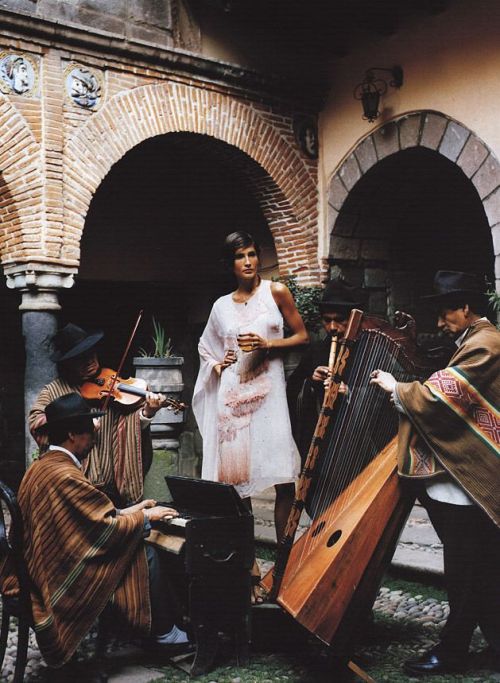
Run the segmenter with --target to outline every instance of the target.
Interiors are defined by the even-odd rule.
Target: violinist
[[[105,415],[101,418],[95,444],[84,463],[84,472],[93,484],[108,495],[116,506],[120,508],[135,504],[143,498],[143,480],[152,461],[152,446],[149,426],[153,417],[162,406],[165,398],[160,394],[146,392],[146,397],[130,406],[125,406],[116,401],[111,401]],[[104,335],[102,331],[88,332],[73,323],[69,323],[53,337],[54,352],[52,357],[58,364],[58,377],[43,387],[29,413],[29,428],[42,453],[47,447],[47,438],[45,428],[45,407],[56,398],[74,392],[81,394],[84,383],[99,375],[100,365],[96,348]]]

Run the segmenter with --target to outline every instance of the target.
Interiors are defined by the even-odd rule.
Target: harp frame
[[[400,533],[413,504],[413,498],[403,494],[396,467],[396,437],[389,442],[336,499],[344,498],[351,502],[346,511],[322,529],[318,529],[320,521],[314,519],[309,530],[294,543],[297,528],[315,472],[317,461],[339,394],[339,389],[353,348],[362,330],[374,331],[388,338],[411,364],[416,375],[423,377],[433,370],[414,350],[415,331],[413,319],[405,314],[396,313],[397,327],[392,327],[383,319],[365,315],[355,308],[351,313],[344,337],[340,340],[332,340],[331,366],[331,381],[327,389],[306,460],[301,475],[284,536],[279,545],[276,563],[271,573],[264,577],[263,584],[270,592],[270,598],[276,601],[298,621],[326,644],[335,646],[335,651],[341,653],[351,647],[353,633],[362,616],[370,610],[386,565],[392,556]],[[324,539],[298,578],[293,576],[293,561],[300,556],[306,537],[312,534],[323,534]],[[365,537],[358,530],[370,524],[370,534]],[[334,559],[330,554],[331,546],[336,546]],[[336,594],[336,600],[329,599],[332,593]]]

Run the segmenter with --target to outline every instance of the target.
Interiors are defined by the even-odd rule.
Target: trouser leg
[[[162,576],[160,560],[158,555],[158,551],[149,544],[145,544],[148,563],[149,577],[149,587],[151,606],[152,627],[151,629],[152,635],[161,635],[170,632],[174,624],[174,612],[170,598],[170,587],[166,578]]]
[[[425,496],[423,500],[435,529],[443,543],[445,581],[448,594],[450,613],[441,635],[440,647],[448,655],[459,658],[467,654],[474,628],[480,623],[486,631],[485,636],[490,639],[496,631],[498,639],[498,625],[499,619],[498,554],[490,548],[492,530],[490,528],[491,522],[477,506],[452,505],[435,501]]]
[[[441,647],[448,655],[459,658],[467,654],[473,631],[477,623],[477,607],[474,586],[477,576],[477,551],[476,540],[469,527],[467,513],[473,508],[442,503],[428,498],[425,502],[431,521],[443,544],[444,573],[449,605],[449,615],[440,637]]]
[[[500,658],[500,529],[485,515],[481,513],[482,517],[480,526],[482,543],[482,553],[480,561],[480,572],[478,584],[479,594],[479,625],[488,643]]]

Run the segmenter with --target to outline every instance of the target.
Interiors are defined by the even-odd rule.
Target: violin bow
[[[139,312],[136,322],[132,331],[129,338],[128,342],[124,351],[114,378],[107,396],[104,402],[102,410],[106,412],[113,391],[120,375],[123,366],[130,349],[131,345],[136,333],[143,315],[143,308]]]

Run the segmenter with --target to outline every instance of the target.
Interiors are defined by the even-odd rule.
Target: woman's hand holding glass
[[[268,340],[262,337],[257,334],[251,332],[247,332],[238,334],[237,338],[237,342],[240,349],[245,352],[249,352],[254,351],[258,349],[263,349],[267,350],[270,348],[270,344]]]

